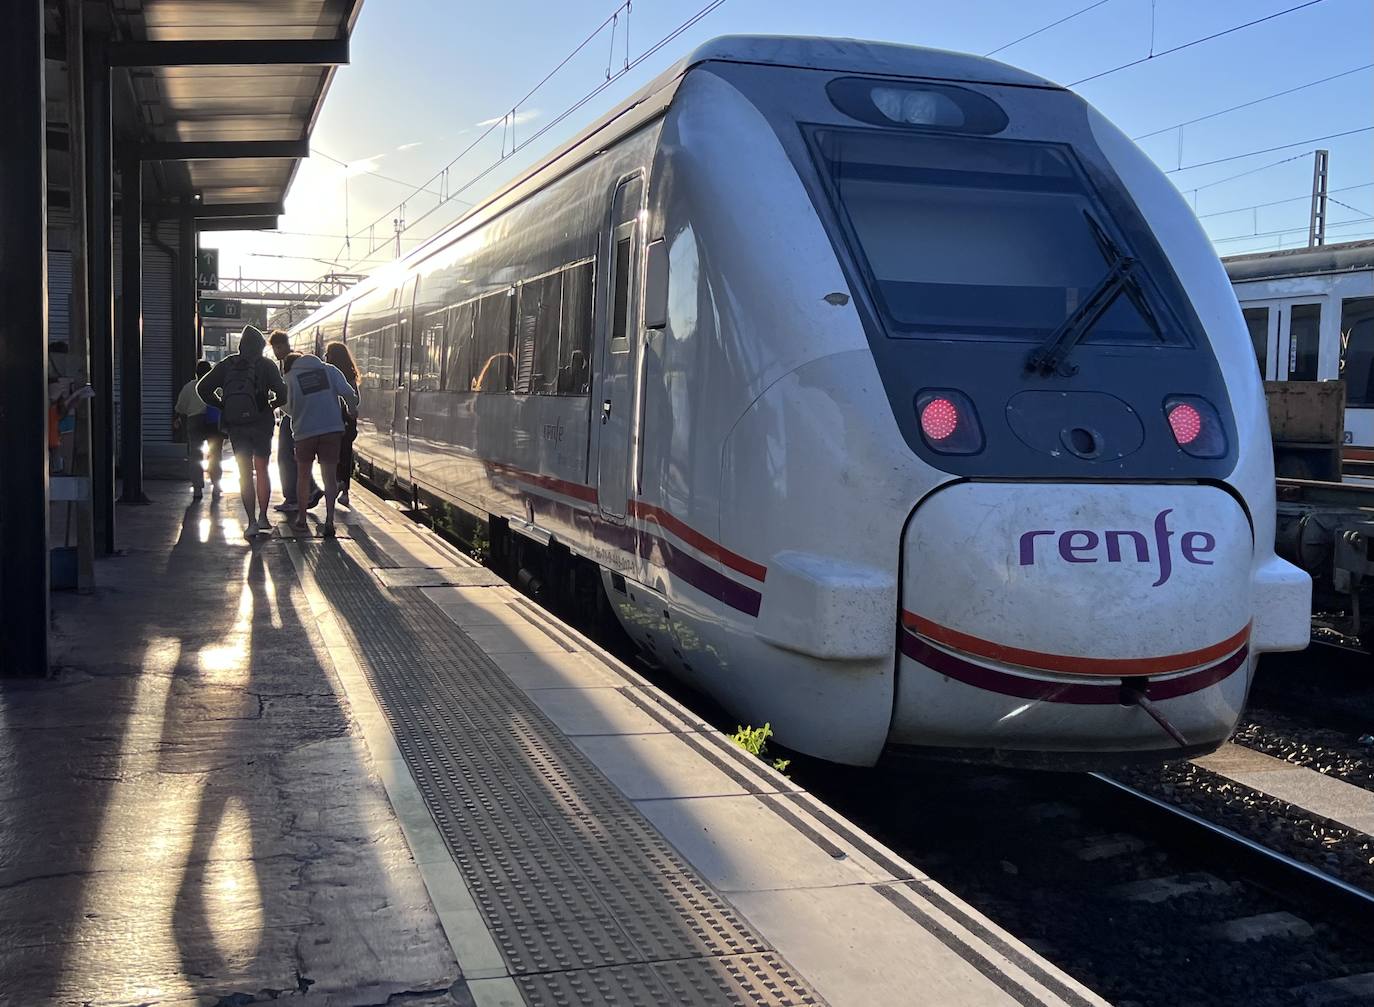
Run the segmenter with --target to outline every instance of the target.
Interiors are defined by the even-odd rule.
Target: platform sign
[[[201,290],[213,290],[218,289],[219,277],[219,257],[217,248],[197,249],[197,288]]]
[[[216,328],[206,330],[203,339],[203,345],[207,347],[225,347],[227,344],[227,329]]]
[[[208,298],[202,297],[200,301],[200,311],[202,319],[241,319],[242,307],[242,302],[236,299],[218,298]]]

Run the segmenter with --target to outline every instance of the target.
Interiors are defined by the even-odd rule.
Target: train
[[[1260,654],[1307,645],[1310,577],[1274,554],[1274,476],[1264,398],[1244,320],[1222,266],[1186,203],[1151,161],[1082,97],[1034,74],[981,57],[897,44],[799,37],[731,36],[707,42],[435,237],[293,327],[293,342],[305,350],[344,340],[363,371],[357,456],[364,472],[414,498],[441,502],[483,522],[493,558],[548,597],[607,611],[651,660],[794,751],[855,767],[914,757],[1071,769],[1187,757],[1216,748],[1236,726]]]
[[[1345,407],[1342,439],[1346,460],[1374,463],[1374,239],[1320,246],[1228,256],[1222,260],[1241,306],[1260,372],[1270,382],[1328,382],[1340,380],[1345,382]]]

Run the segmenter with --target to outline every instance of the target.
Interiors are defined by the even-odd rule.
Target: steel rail
[[[1210,846],[1219,854],[1218,860],[1229,866],[1239,866],[1262,884],[1288,897],[1307,902],[1314,902],[1325,911],[1333,911],[1362,929],[1374,926],[1374,894],[1189,811],[1141,791],[1101,773],[1089,773],[1089,777],[1101,784],[1119,801],[1144,812],[1150,826],[1158,828],[1195,851],[1203,844]]]

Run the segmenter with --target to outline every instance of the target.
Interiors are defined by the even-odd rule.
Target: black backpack
[[[259,419],[264,413],[258,373],[261,361],[257,358],[245,358],[241,356],[228,368],[222,389],[222,401],[221,410],[223,423],[229,427],[250,425]]]

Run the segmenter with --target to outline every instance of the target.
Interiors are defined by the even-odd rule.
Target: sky
[[[276,231],[206,233],[201,244],[221,247],[221,275],[301,280],[330,272],[368,272],[395,256],[397,203],[405,202],[401,249],[408,250],[433,233],[705,40],[721,34],[756,33],[858,37],[984,54],[1069,16],[1065,22],[1001,50],[994,57],[1066,85],[1157,53],[1142,63],[1077,85],[1074,89],[1141,144],[1194,206],[1221,255],[1306,244],[1314,147],[1330,150],[1328,243],[1374,236],[1374,5],[1370,0],[1325,0],[1179,51],[1166,50],[1298,6],[1302,0],[1102,0],[1078,16],[1093,0],[961,0],[952,4],[898,0],[726,0],[655,53],[645,52],[709,5],[712,0],[637,0],[608,24],[618,0],[512,0],[483,4],[444,0],[365,0],[351,42],[351,64],[338,70]],[[1324,83],[1185,126],[1166,128],[1337,75]],[[585,41],[581,50],[519,106],[515,104]],[[602,84],[604,89],[559,122],[559,116]],[[461,153],[444,177],[429,181]]]

